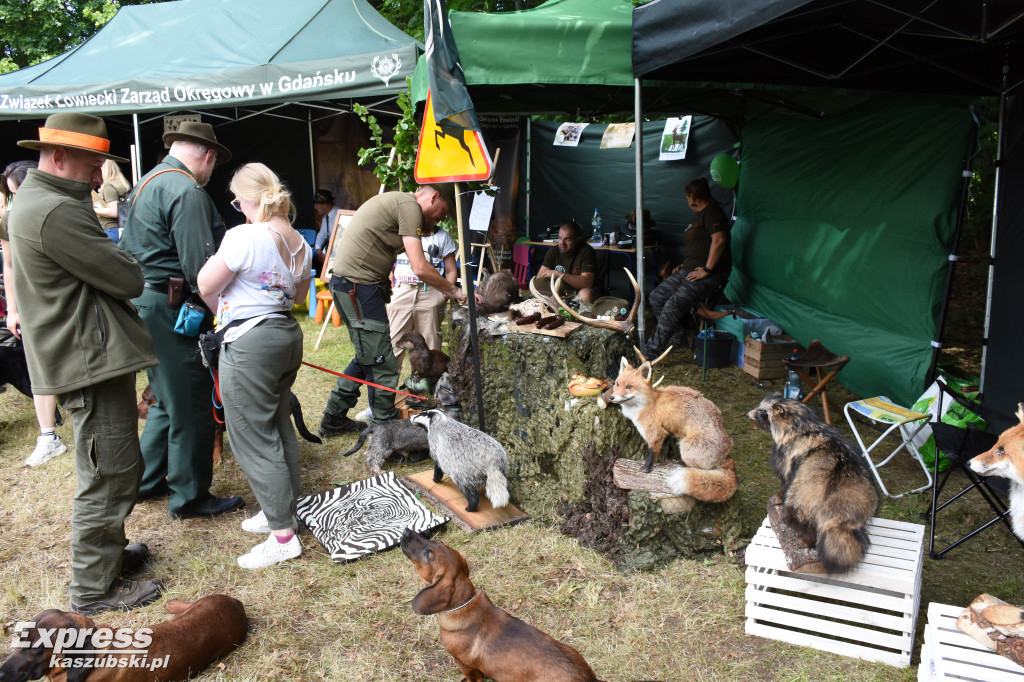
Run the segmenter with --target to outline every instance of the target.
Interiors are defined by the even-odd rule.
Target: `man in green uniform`
[[[145,469],[138,497],[142,500],[169,494],[169,515],[175,518],[211,517],[240,508],[244,503],[240,497],[217,497],[209,493],[212,476],[212,454],[215,425],[212,410],[212,378],[197,354],[197,339],[174,331],[181,303],[171,307],[168,297],[169,278],[184,278],[185,284],[182,300],[197,289],[197,274],[208,258],[214,254],[225,231],[223,220],[203,187],[208,183],[215,165],[231,160],[230,151],[218,142],[210,124],[187,122],[162,137],[171,148],[164,160],[140,180],[130,200],[131,204],[119,246],[139,260],[145,281],[145,290],[134,301],[153,338],[160,365],[147,371],[158,402],[151,406],[141,440]]]
[[[53,114],[39,131],[39,140],[20,141],[20,146],[41,151],[38,170],[30,170],[19,190],[17,207],[9,217],[10,240],[17,268],[14,275],[20,308],[33,311],[21,321],[33,392],[56,396],[73,418],[77,483],[72,512],[70,608],[85,614],[142,606],[158,599],[163,585],[158,581],[136,581],[118,577],[136,572],[145,558],[145,545],[126,546],[124,521],[134,505],[141,475],[134,372],[156,364],[152,341],[129,298],[141,293],[144,279],[135,258],[119,250],[101,229],[92,207],[90,190],[101,181],[100,169],[105,158],[126,161],[108,153],[110,145],[103,120],[86,114]]]
[[[569,295],[577,293],[583,301],[591,303],[597,298],[594,287],[596,278],[596,253],[590,245],[583,241],[581,229],[574,220],[563,224],[559,228],[558,249],[549,249],[536,277],[549,277],[553,279],[564,275],[562,282]]]
[[[355,356],[344,371],[346,375],[392,388],[397,386],[399,373],[391,344],[389,323],[385,306],[390,298],[389,276],[398,254],[404,251],[408,256],[410,268],[420,280],[461,304],[467,300],[464,292],[444,277],[427,261],[422,248],[421,234],[430,232],[455,206],[454,187],[449,182],[435,185],[423,185],[414,192],[387,192],[371,198],[359,208],[341,236],[330,283],[333,300],[345,321],[355,350]],[[326,437],[363,429],[364,425],[348,417],[346,412],[356,405],[361,384],[340,377],[329,397],[319,429],[320,436]],[[372,423],[393,419],[397,413],[393,392],[369,388]]]

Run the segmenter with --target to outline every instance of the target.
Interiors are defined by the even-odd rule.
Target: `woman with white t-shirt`
[[[237,560],[242,568],[260,568],[301,555],[302,549],[294,531],[294,513],[300,490],[299,448],[290,417],[290,392],[302,360],[303,334],[296,320],[289,314],[295,300],[304,300],[310,284],[311,248],[290,224],[295,211],[289,192],[268,166],[250,162],[236,171],[229,186],[235,197],[231,205],[245,215],[249,223],[229,230],[218,251],[199,272],[198,283],[201,296],[217,313],[218,330],[226,329],[219,362],[219,380],[227,431],[233,451],[261,507],[261,512],[241,523],[245,531],[270,534],[268,539]]]

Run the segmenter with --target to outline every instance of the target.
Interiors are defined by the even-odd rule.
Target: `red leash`
[[[352,381],[399,394],[425,401],[430,399],[399,390],[353,377],[325,368],[317,366],[302,360],[302,364],[329,374],[348,379]]]

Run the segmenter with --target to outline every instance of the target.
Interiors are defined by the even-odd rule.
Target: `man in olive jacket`
[[[20,188],[17,210],[10,213],[9,228],[20,308],[34,312],[21,321],[33,392],[55,395],[73,418],[77,483],[72,512],[71,565],[71,608],[86,614],[145,605],[158,597],[163,587],[159,581],[135,581],[118,577],[139,568],[141,544],[126,549],[124,520],[134,506],[142,470],[137,424],[135,372],[157,364],[151,338],[129,299],[142,291],[144,278],[134,257],[118,249],[102,230],[93,211],[90,190],[101,181],[100,169],[105,158],[126,161],[110,154],[104,121],[89,115],[68,113],[49,116],[37,140],[20,141],[19,146],[40,150],[39,170],[31,170]]]

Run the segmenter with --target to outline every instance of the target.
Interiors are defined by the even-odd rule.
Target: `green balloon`
[[[728,189],[732,188],[738,183],[739,165],[735,159],[729,154],[720,154],[713,159],[711,163],[711,176],[714,181],[721,186]]]

